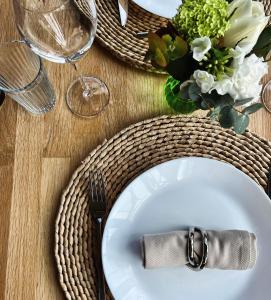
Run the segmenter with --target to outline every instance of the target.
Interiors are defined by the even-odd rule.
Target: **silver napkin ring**
[[[205,266],[207,262],[208,258],[208,236],[206,231],[199,228],[194,227],[190,227],[192,228],[189,228],[188,238],[187,249],[188,262],[187,266],[193,270],[196,271],[201,271]],[[198,264],[195,260],[194,244],[195,232],[197,232],[201,234],[202,242],[202,256]]]

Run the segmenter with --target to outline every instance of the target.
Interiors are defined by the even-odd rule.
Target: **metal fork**
[[[106,203],[105,186],[104,182],[103,177],[100,171],[95,171],[90,174],[89,193],[89,197],[90,211],[94,226],[96,236],[97,248],[97,258],[95,261],[97,271],[98,287],[98,300],[105,300],[105,283],[102,264],[101,251],[102,236],[103,222],[106,212]]]

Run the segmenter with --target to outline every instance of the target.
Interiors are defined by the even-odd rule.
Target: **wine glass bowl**
[[[59,63],[69,63],[73,64],[78,60],[89,50],[93,43],[97,27],[97,16],[95,0],[13,0],[17,26],[20,33],[24,40],[35,53],[48,60]],[[79,76],[69,87],[66,96],[67,105],[72,112],[78,116],[89,118],[97,115],[105,109],[109,102],[109,92],[107,87],[102,81],[95,77],[87,76]]]
[[[95,5],[91,5],[91,1],[84,1],[84,9],[77,5],[77,1],[63,0],[57,0],[53,1],[45,0],[14,0],[14,9],[17,22],[17,26],[20,33],[26,42],[32,49],[37,54],[42,57],[57,63],[75,62],[90,49],[95,36],[97,24],[97,18]]]

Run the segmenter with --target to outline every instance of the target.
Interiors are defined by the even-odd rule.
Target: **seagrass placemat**
[[[89,211],[87,190],[89,174],[93,170],[99,169],[102,173],[106,184],[108,213],[120,193],[129,182],[144,171],[156,165],[166,161],[181,157],[195,156],[211,158],[230,163],[244,172],[265,188],[267,183],[267,176],[271,161],[271,144],[267,141],[248,131],[243,135],[237,135],[231,130],[224,130],[217,123],[212,124],[207,118],[191,118],[176,116],[163,116],[138,123],[129,127],[101,145],[91,152],[74,173],[69,184],[63,193],[55,227],[55,254],[59,275],[60,283],[68,299],[87,299],[92,300],[97,299],[96,294],[94,259],[94,249],[92,241],[91,219]],[[112,299],[108,292],[108,299]]]
[[[128,21],[126,26],[124,29],[120,24],[117,0],[96,0],[98,16],[98,25],[96,37],[100,44],[107,48],[111,53],[119,59],[129,64],[134,67],[148,71],[157,72],[150,63],[144,61],[144,57],[148,48],[148,44],[147,40],[138,38],[135,34],[138,32],[155,31],[159,28],[167,23],[167,19],[157,16],[146,11],[131,1],[129,3],[129,8]],[[271,14],[271,0],[261,0],[264,4],[267,16]],[[76,0],[79,1],[86,1],[84,0]]]
[[[141,32],[155,31],[162,26],[167,24],[167,19],[157,16],[146,11],[131,1],[129,3],[129,9],[128,20],[125,28],[120,25],[119,17],[118,4],[118,0],[96,0],[98,16],[98,25],[96,38],[100,44],[107,48],[111,53],[119,59],[129,64],[134,67],[148,71],[157,72],[150,63],[144,62],[144,57],[148,49],[148,43],[146,39],[141,39],[136,36],[136,33]]]

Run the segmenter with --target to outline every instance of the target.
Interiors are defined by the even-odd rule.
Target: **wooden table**
[[[81,119],[71,114],[66,105],[64,97],[68,84],[77,75],[71,66],[45,63],[51,80],[55,88],[57,99],[57,104],[55,110],[41,117],[35,117],[26,112],[8,97],[0,111],[0,256],[0,299],[20,300],[49,299],[64,299],[63,294],[59,286],[54,258],[54,226],[61,193],[73,172],[78,165],[92,149],[127,126],[138,121],[160,115],[170,113],[163,97],[162,84],[165,78],[133,69],[119,61],[96,43],[84,59],[77,65],[82,73],[92,74],[101,78],[108,84],[111,94],[111,104],[102,115],[92,120]],[[1,18],[0,31],[1,41],[8,41],[16,37],[12,9],[8,0],[2,0],[0,6]],[[266,138],[271,139],[271,115],[263,110],[253,115],[250,126],[251,130]]]

